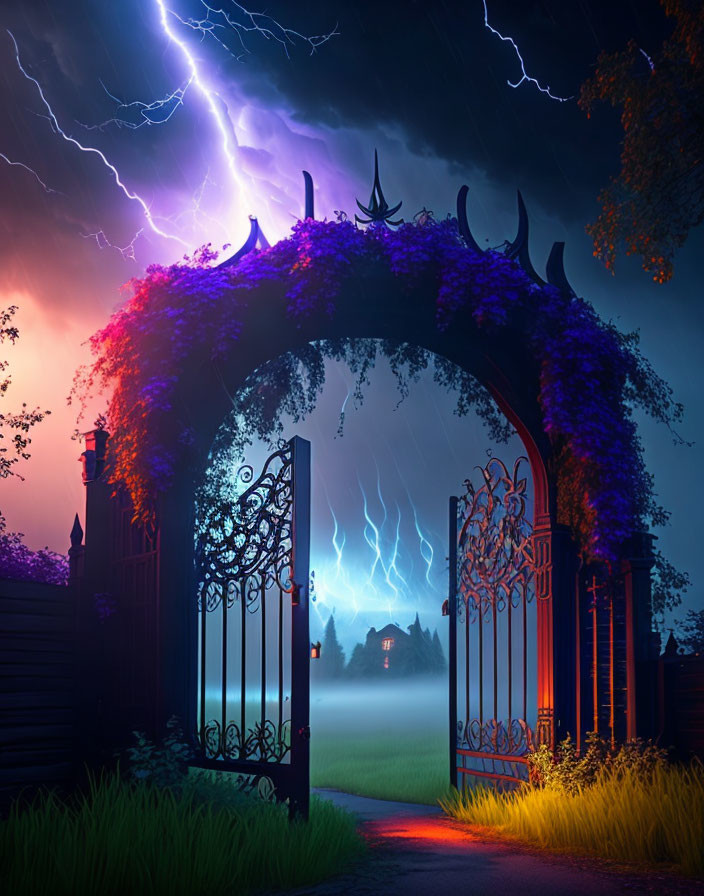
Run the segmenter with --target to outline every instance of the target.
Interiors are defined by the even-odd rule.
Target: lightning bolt
[[[376,591],[373,581],[374,574],[378,565],[381,564],[383,570],[383,563],[381,555],[380,538],[379,530],[372,520],[369,515],[368,504],[366,494],[362,486],[361,482],[358,477],[359,485],[363,500],[363,511],[365,522],[363,534],[365,540],[373,552],[374,558],[368,580],[369,585]]]
[[[23,162],[11,160],[4,153],[0,153],[0,158],[11,166],[18,166],[29,172],[36,180],[47,194],[66,195],[48,186],[40,177],[35,170],[30,167]]]
[[[389,575],[392,571],[403,586],[407,587],[408,583],[399,570],[396,564],[397,564],[400,542],[401,510],[397,503],[396,507],[397,511],[397,517],[395,537],[391,559],[389,565]]]
[[[416,508],[409,495],[409,500],[413,510],[414,520],[416,531],[419,537],[420,543],[419,550],[422,558],[426,564],[426,572],[425,576],[427,583],[434,587],[430,579],[430,572],[432,565],[434,553],[431,543],[424,536],[419,525]],[[424,553],[424,546],[426,549],[426,553]],[[429,550],[429,556],[426,555]]]
[[[86,146],[68,134],[62,129],[50,104],[46,98],[39,82],[26,71],[21,61],[17,42],[12,32],[7,30],[14,46],[16,63],[22,75],[36,87],[42,102],[47,112],[47,116],[54,132],[60,136],[67,142],[75,146],[84,153],[96,155],[110,172],[116,184],[127,198],[138,203],[141,207],[149,227],[156,234],[166,239],[175,240],[187,247],[186,243],[178,237],[161,230],[156,223],[146,202],[137,194],[128,189],[123,182],[117,169],[105,156],[100,150],[92,146]]]
[[[249,52],[242,36],[248,33],[256,32],[268,40],[273,40],[280,44],[289,59],[289,47],[295,44],[298,39],[310,45],[311,56],[318,47],[339,34],[336,26],[327,34],[315,36],[306,36],[292,29],[286,28],[264,13],[252,13],[233,0],[232,7],[245,19],[244,23],[234,19],[222,8],[211,7],[205,0],[201,0],[201,6],[207,11],[204,19],[189,18],[183,19],[170,9],[171,14],[184,25],[201,34],[202,37],[211,37],[232,55],[232,50],[226,42],[220,39],[219,34],[225,30],[237,34],[243,53]],[[220,16],[222,21],[211,18]],[[241,57],[234,56],[238,61]]]
[[[86,130],[103,130],[112,124],[133,130],[137,130],[145,126],[165,124],[183,103],[185,94],[192,81],[191,77],[181,86],[162,99],[146,103],[141,101],[123,102],[113,95],[100,80],[100,83],[108,97],[117,104],[116,111],[123,110],[127,111],[134,110],[140,118],[134,122],[117,115],[98,124],[90,125],[79,122]]]
[[[168,7],[163,0],[155,0],[160,26],[170,43],[174,44],[185,62],[188,73],[181,85],[162,98],[149,102],[138,100],[126,102],[118,98],[101,82],[104,92],[117,104],[114,117],[93,125],[76,122],[87,131],[102,130],[111,125],[134,130],[147,126],[166,124],[183,104],[188,90],[195,85],[213,118],[220,137],[221,148],[236,196],[243,192],[249,180],[237,168],[237,141],[226,103],[202,74],[195,56],[171,26],[172,19],[200,35],[202,39],[208,37],[214,39],[232,56],[238,59],[222,36],[226,33],[236,33],[244,52],[249,52],[244,43],[245,35],[253,32],[281,44],[288,58],[289,48],[299,41],[307,43],[312,53],[338,33],[337,26],[324,35],[306,36],[292,29],[286,28],[265,14],[250,12],[238,3],[231,4],[237,19],[223,8],[216,8],[201,0],[205,15],[202,19],[184,18]],[[83,152],[96,155],[110,173],[115,183],[128,200],[139,203],[150,230],[160,237],[175,241],[189,249],[189,244],[175,234],[166,232],[157,222],[145,200],[125,185],[116,166],[95,146],[85,145],[62,128],[38,80],[29,74],[22,63],[17,42],[12,32],[7,30],[14,47],[16,63],[22,75],[36,87],[46,112],[38,115],[48,120],[54,133]],[[134,246],[137,239],[145,230],[141,229],[123,249],[110,241],[103,230],[81,236],[94,239],[99,248],[115,248],[126,259],[135,260]],[[35,171],[23,163],[14,161],[0,153],[0,158],[8,164],[22,167],[32,174],[47,193],[59,193],[47,186]],[[200,204],[202,189],[195,205],[194,216],[202,211]]]
[[[171,10],[167,8],[163,0],[156,0],[161,27],[168,38],[180,51],[190,72],[189,83],[193,83],[201,95],[214,120],[221,137],[221,147],[234,183],[239,193],[239,181],[235,158],[236,150],[234,143],[234,132],[227,116],[227,107],[221,97],[205,82],[200,73],[195,59],[187,45],[172,29],[169,22],[169,14],[183,24],[189,24]]]
[[[522,74],[521,78],[515,83],[507,79],[507,84],[513,88],[517,88],[522,84],[526,82],[533,84],[540,92],[559,102],[565,102],[574,98],[572,97],[562,97],[552,94],[549,86],[543,87],[538,80],[528,75],[525,68],[525,64],[518,47],[516,43],[512,37],[503,35],[488,22],[488,12],[486,0],[483,0],[484,16],[484,25],[488,30],[501,39],[501,41],[510,43],[515,53],[520,65]]]
[[[88,234],[81,234],[82,237],[88,239],[94,239],[100,249],[111,248],[116,249],[121,255],[124,260],[136,261],[135,250],[135,245],[136,241],[143,232],[143,227],[135,235],[129,244],[124,247],[120,247],[110,242],[102,230]]]

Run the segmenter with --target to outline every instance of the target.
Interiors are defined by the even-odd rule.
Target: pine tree
[[[432,639],[433,670],[439,672],[444,672],[447,668],[447,664],[442,646],[436,629],[433,634]]]
[[[343,649],[337,638],[334,617],[331,613],[325,627],[320,658],[312,662],[312,670],[315,680],[333,680],[342,677],[345,667],[345,657]]]
[[[415,620],[408,628],[410,638],[408,649],[405,656],[403,671],[406,675],[423,674],[431,671],[431,654],[432,646],[429,634],[423,631],[417,612]]]

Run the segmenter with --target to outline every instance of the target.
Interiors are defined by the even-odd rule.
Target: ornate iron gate
[[[481,471],[482,484],[476,489],[470,480],[465,480],[466,492],[461,498],[450,497],[449,540],[450,591],[447,610],[450,624],[450,764],[452,785],[464,787],[472,776],[505,784],[528,779],[526,755],[533,743],[533,728],[537,707],[536,682],[536,620],[532,526],[526,514],[528,481],[519,474],[524,457],[515,462],[512,474],[498,458],[492,458]]]
[[[309,635],[308,604],[310,521],[310,443],[296,436],[269,456],[257,478],[251,465],[240,466],[235,477],[236,499],[209,506],[200,529],[197,558],[199,645],[198,765],[238,773],[240,788],[289,803],[289,815],[307,817],[309,801]]]

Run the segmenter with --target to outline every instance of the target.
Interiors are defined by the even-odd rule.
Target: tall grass
[[[572,793],[558,789],[532,789],[527,787],[511,793],[502,793],[486,788],[468,789],[439,800],[446,813],[462,821],[492,828],[503,834],[520,838],[544,848],[588,853],[615,860],[649,865],[667,863],[682,873],[695,876],[704,875],[704,768],[700,763],[684,767],[659,765],[648,775],[639,774],[636,769],[626,769],[623,773],[602,775],[592,786],[580,787]]]
[[[289,823],[285,806],[226,798],[225,785],[210,782],[207,801],[191,782],[179,793],[149,785],[132,785],[108,775],[90,783],[90,792],[70,805],[45,792],[27,806],[15,805],[0,826],[0,891],[17,896],[69,896],[116,896],[167,893],[171,896],[245,894],[256,889],[285,889],[319,881],[337,872],[364,852],[364,843],[356,831],[355,818],[327,802],[312,798],[309,823]]]

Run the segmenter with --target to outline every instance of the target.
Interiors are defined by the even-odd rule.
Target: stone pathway
[[[287,896],[450,896],[615,896],[654,894],[672,896],[691,896],[704,893],[702,882],[695,882],[662,874],[648,875],[618,872],[597,861],[563,856],[551,856],[526,848],[478,836],[468,827],[445,817],[437,807],[374,800],[324,789],[315,789],[320,796],[357,814],[370,845],[370,858],[356,870],[319,885],[287,891]]]

